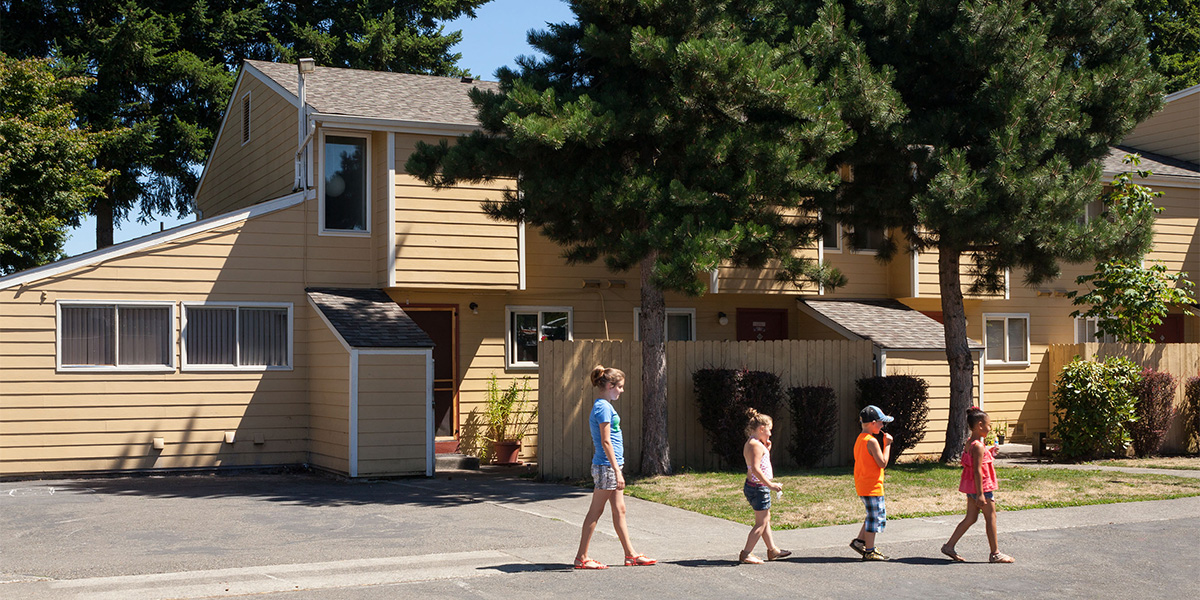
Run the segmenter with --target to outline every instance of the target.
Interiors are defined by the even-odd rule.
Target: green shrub
[[[825,386],[792,387],[789,391],[789,405],[793,424],[792,441],[789,449],[793,457],[800,466],[814,467],[832,451],[838,424],[836,394],[832,388]]]
[[[1169,429],[1174,412],[1173,403],[1177,382],[1175,377],[1169,373],[1146,369],[1140,373],[1141,380],[1133,385],[1133,391],[1135,398],[1136,420],[1129,424],[1129,428],[1135,453],[1139,458],[1158,453]]]
[[[1200,376],[1189,378],[1185,385],[1185,400],[1184,404],[1185,418],[1185,427],[1188,440],[1193,440],[1196,445],[1197,451],[1200,452]]]
[[[1112,356],[1101,363],[1087,361],[1077,358],[1060,371],[1053,397],[1054,407],[1060,419],[1051,431],[1061,442],[1060,456],[1068,460],[1086,459],[1099,456],[1123,454],[1130,441],[1128,423],[1136,418],[1135,398],[1132,392],[1134,386],[1140,379],[1137,367],[1127,359]]]
[[[863,378],[857,381],[857,405],[859,410],[868,405],[878,406],[885,414],[894,417],[894,421],[886,425],[885,431],[893,436],[889,465],[894,465],[902,453],[916,446],[925,433],[929,409],[928,404],[928,385],[924,379],[909,375],[890,375],[892,376]]]
[[[700,369],[693,374],[693,381],[700,413],[699,419],[709,438],[714,452],[723,459],[730,468],[745,464],[741,451],[746,440],[745,429],[748,423],[747,408],[753,408],[761,413],[775,417],[783,402],[782,385],[778,376],[772,373],[758,371],[723,369]]]

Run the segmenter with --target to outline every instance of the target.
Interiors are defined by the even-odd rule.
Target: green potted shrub
[[[992,428],[992,432],[994,435],[997,443],[1002,445],[1006,443],[1006,439],[1008,431],[1008,426],[1007,421],[1001,420],[993,424]]]
[[[494,464],[517,464],[523,439],[537,418],[538,412],[536,404],[528,406],[529,377],[515,378],[506,389],[501,390],[494,373],[489,381],[485,414],[486,426],[485,439],[491,443]]]

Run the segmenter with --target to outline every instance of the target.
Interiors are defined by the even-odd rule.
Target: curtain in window
[[[513,313],[512,332],[513,350],[512,354],[514,362],[537,362],[538,324],[538,313],[531,314]]]
[[[171,365],[171,309],[166,307],[122,306],[118,310],[119,337],[118,341],[119,355],[119,365]]]
[[[1008,360],[1012,362],[1024,362],[1028,360],[1026,353],[1026,329],[1027,321],[1022,318],[1016,318],[1012,319],[1008,319]]]
[[[187,307],[186,337],[187,363],[197,365],[235,365],[237,360],[236,335],[236,327],[237,309],[232,307],[227,308]]]
[[[115,365],[114,307],[110,306],[61,306],[61,360],[63,365]]]
[[[240,331],[241,365],[287,366],[288,333],[287,310],[278,308],[242,308],[240,316]]]

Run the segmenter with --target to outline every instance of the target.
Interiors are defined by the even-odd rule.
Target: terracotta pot
[[[520,464],[518,458],[521,447],[521,441],[501,441],[493,443],[493,464],[508,465]]]

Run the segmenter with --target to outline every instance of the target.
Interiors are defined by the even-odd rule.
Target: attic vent
[[[461,80],[462,83],[473,83],[473,78],[471,77],[462,77]]]
[[[251,100],[250,94],[243,95],[242,104],[243,113],[242,118],[242,143],[243,145],[250,140],[250,122]]]

